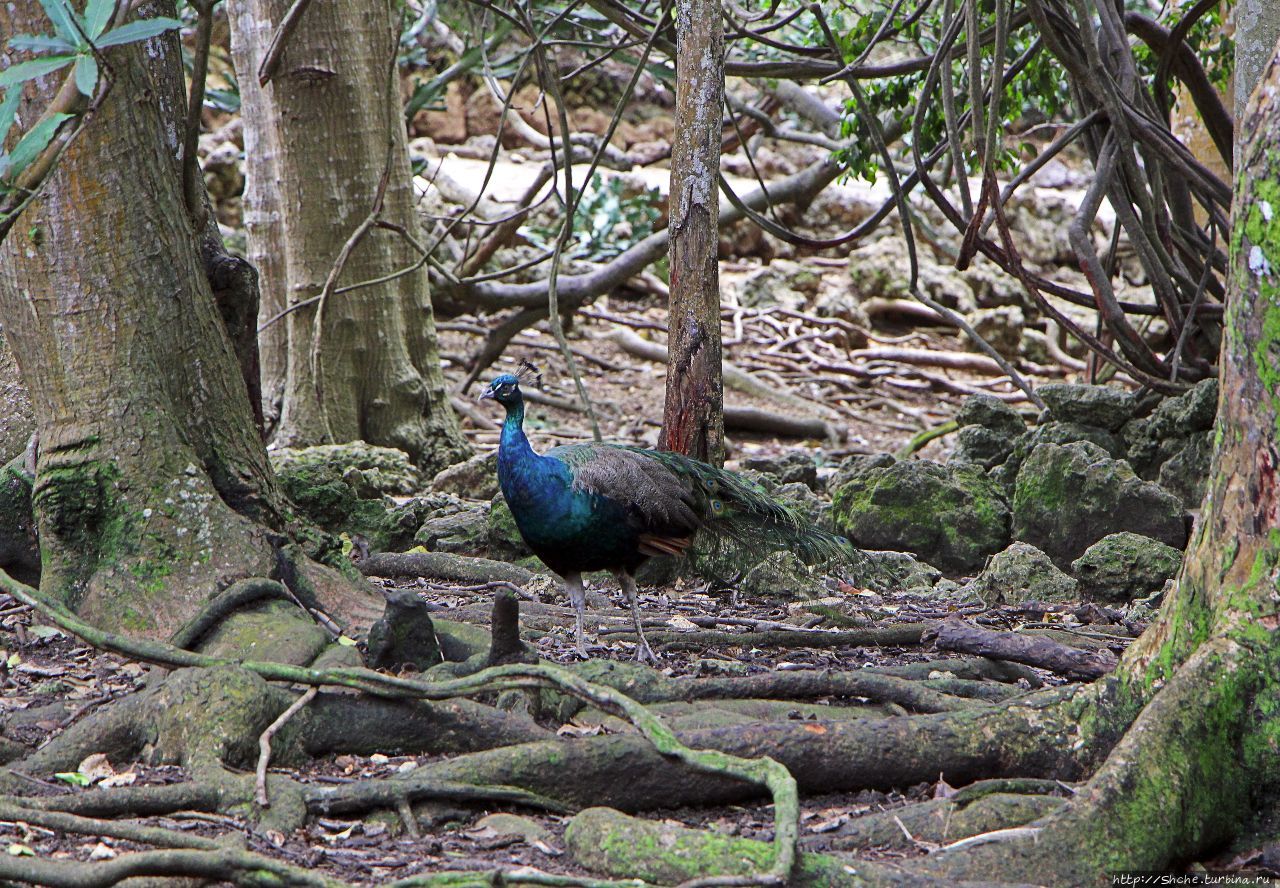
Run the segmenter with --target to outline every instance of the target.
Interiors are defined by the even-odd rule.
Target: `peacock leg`
[[[584,639],[585,590],[581,574],[576,572],[563,575],[566,591],[575,612],[576,646],[578,654],[585,659],[589,658]]]
[[[651,648],[643,632],[641,620],[637,602],[637,588],[635,578],[626,572],[617,572],[616,576],[630,605],[637,637],[637,643],[635,659],[640,662],[649,662],[656,665],[660,662],[658,658]]]

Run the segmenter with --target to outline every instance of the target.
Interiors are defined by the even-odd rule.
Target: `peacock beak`
[[[479,395],[478,400],[494,399],[495,395],[495,391],[491,388],[487,388]]]

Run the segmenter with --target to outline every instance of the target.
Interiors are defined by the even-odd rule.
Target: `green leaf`
[[[182,22],[178,19],[166,17],[159,17],[127,23],[104,34],[95,43],[100,49],[148,39],[170,30],[182,28]]]
[[[337,643],[342,646],[353,647],[357,645],[356,641],[344,635],[340,635],[337,640]]]
[[[27,61],[11,66],[0,73],[0,87],[6,87],[42,76],[60,69],[75,60],[75,56],[65,55],[60,55]]]
[[[29,627],[27,631],[31,635],[39,639],[46,639],[64,635],[63,631],[57,627],[43,624],[37,624]]]
[[[114,0],[88,0],[85,12],[86,30],[90,38],[95,40],[105,29],[110,20],[115,4]]]
[[[18,105],[21,99],[21,89],[12,88],[6,91],[4,98],[0,105],[0,153],[3,153],[3,144],[15,118]]]
[[[78,58],[74,71],[76,85],[83,96],[92,97],[97,85],[99,73],[99,67],[95,58],[89,54]]]
[[[75,23],[75,14],[64,0],[40,0],[41,5],[59,37],[77,47],[83,45],[83,39]]]
[[[54,778],[75,786],[86,787],[92,785],[92,779],[84,774],[77,772],[61,772],[53,774]]]
[[[51,116],[41,121],[34,127],[18,142],[10,156],[12,166],[10,172],[10,176],[17,176],[33,161],[39,156],[55,135],[59,126],[73,115],[62,113]]]
[[[36,856],[36,853],[28,846],[24,844],[14,842],[7,846],[7,854],[15,857],[20,856]]]
[[[10,39],[9,48],[21,51],[44,52],[51,51],[61,53],[73,53],[77,49],[75,45],[59,37],[48,35],[24,35],[17,35]]]

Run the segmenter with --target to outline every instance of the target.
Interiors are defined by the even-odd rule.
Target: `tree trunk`
[[[676,116],[671,165],[669,262],[670,268],[669,353],[661,447],[718,464],[724,462],[722,366],[718,272],[718,182],[723,94],[723,29],[720,0],[681,0],[677,3]]]
[[[11,346],[33,401],[40,442],[33,492],[43,563],[41,586],[95,623],[132,633],[167,636],[232,580],[277,573],[287,509],[269,468],[235,352],[206,278],[198,233],[185,207],[173,133],[180,130],[172,114],[183,102],[175,93],[178,42],[173,35],[108,50],[115,86],[85,133],[68,149],[39,199],[0,250],[0,306]],[[0,6],[0,33],[42,33],[48,26],[40,5],[33,1]],[[20,115],[42,107],[63,75],[52,75],[28,90]],[[364,599],[355,594],[346,607],[337,595],[320,603],[345,616]]]
[[[1237,147],[1247,138],[1247,131],[1242,129],[1247,103],[1255,87],[1271,59],[1270,51],[1280,37],[1280,6],[1271,0],[1241,0],[1234,7],[1233,14],[1235,25],[1235,63],[1234,86]]]
[[[24,452],[35,426],[30,400],[9,347],[3,335],[0,335],[0,464],[5,463]]]
[[[265,318],[320,295],[345,245],[373,210],[381,178],[387,177],[381,219],[400,226],[421,244],[393,61],[396,44],[395,20],[389,0],[314,4],[290,36],[276,75],[264,88],[257,85],[258,71],[276,28],[292,4],[286,0],[238,0],[230,6],[234,57],[243,93],[247,157],[246,217],[252,254],[261,264]],[[459,460],[467,451],[449,402],[440,368],[425,267],[387,281],[338,294],[294,311],[281,323],[288,341],[282,361],[280,330],[267,330],[262,345],[267,397],[284,397],[274,441],[286,447],[357,440],[403,449],[418,464],[431,471]],[[396,232],[373,228],[352,251],[333,289],[396,274],[421,260],[417,251]],[[317,311],[321,311],[320,342],[315,341]]]
[[[1280,219],[1272,210],[1280,199],[1280,59],[1278,47],[1238,129],[1249,138],[1242,148],[1233,215],[1232,260],[1214,463],[1202,517],[1175,589],[1163,606],[1160,619],[1126,654],[1114,679],[1095,686],[1099,703],[1089,721],[1127,728],[1105,762],[1064,811],[1039,821],[1035,839],[982,846],[930,857],[926,868],[957,878],[1026,880],[1049,884],[1094,884],[1116,870],[1158,870],[1211,853],[1242,832],[1252,813],[1262,807],[1280,780],[1276,749],[1280,732],[1280,498],[1276,472],[1280,457]]]

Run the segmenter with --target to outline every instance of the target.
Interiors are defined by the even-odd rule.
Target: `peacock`
[[[584,637],[585,592],[582,573],[607,569],[616,577],[630,605],[637,636],[636,660],[658,662],[643,633],[637,605],[635,571],[651,557],[683,555],[697,536],[709,534],[755,553],[787,549],[811,564],[849,552],[848,541],[825,533],[739,476],[677,453],[595,442],[559,446],[540,455],[533,450],[523,430],[525,410],[520,384],[528,374],[524,367],[520,376],[506,374],[495,377],[479,398],[495,400],[506,409],[497,462],[498,482],[522,537],[538,557],[561,578],[576,614],[576,644],[579,655],[587,659]]]

